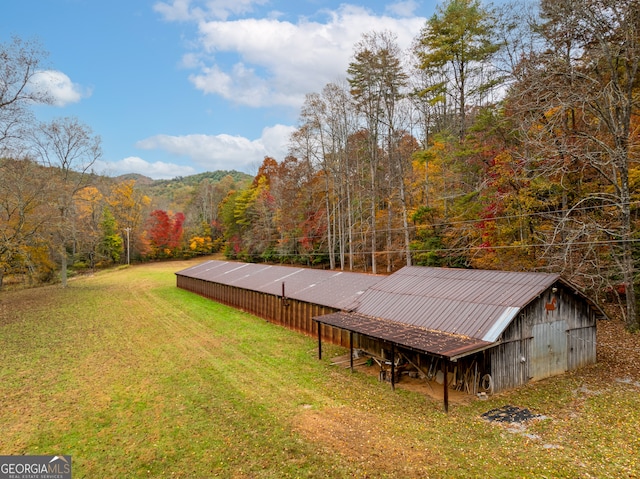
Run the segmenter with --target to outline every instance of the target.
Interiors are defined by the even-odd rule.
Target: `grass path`
[[[66,289],[52,287],[0,293],[0,454],[71,454],[75,478],[176,477],[188,478],[401,477],[636,477],[640,447],[637,430],[640,419],[640,386],[597,382],[597,367],[585,375],[567,375],[488,400],[454,406],[449,416],[442,413],[442,405],[416,393],[390,389],[369,376],[346,372],[316,358],[316,341],[176,288],[174,272],[194,263],[178,262],[131,267],[71,281]],[[509,403],[527,407],[550,418],[529,425],[526,432],[511,431],[479,419],[484,411]],[[344,352],[335,348],[324,356]]]

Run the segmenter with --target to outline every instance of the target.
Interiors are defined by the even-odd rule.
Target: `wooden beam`
[[[321,337],[322,323],[318,322],[317,321],[318,327],[318,359],[321,360],[322,358],[322,342]]]
[[[444,381],[443,385],[444,407],[446,413],[448,413],[449,408],[448,387],[448,361],[449,360],[445,359],[443,360],[444,364]]]
[[[352,373],[354,372],[353,355],[353,332],[351,331],[349,331],[349,335],[350,355],[350,369]]]
[[[392,342],[391,349],[391,386],[394,391],[395,389],[395,384],[394,380],[395,372],[395,347],[393,343]]]

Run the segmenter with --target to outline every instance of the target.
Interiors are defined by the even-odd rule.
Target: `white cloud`
[[[154,4],[153,9],[162,15],[167,21],[185,21],[192,20],[193,11],[190,8],[190,0],[174,0],[173,3],[157,2],[159,3]]]
[[[62,107],[72,103],[78,103],[81,99],[91,96],[91,90],[84,88],[80,85],[72,82],[70,78],[65,74],[59,71],[53,70],[44,70],[36,73],[31,80],[31,88],[37,89],[48,94],[55,106]]]
[[[149,162],[138,157],[131,156],[115,162],[100,161],[95,166],[96,170],[102,170],[106,175],[115,176],[128,173],[136,173],[144,175],[154,179],[170,179],[179,176],[187,176],[197,173],[193,167],[180,165],[158,161],[154,162]]]
[[[273,106],[300,106],[306,93],[320,90],[326,84],[344,77],[353,53],[354,46],[366,32],[388,30],[396,33],[399,46],[407,49],[427,20],[421,17],[399,18],[388,16],[376,16],[363,7],[343,5],[336,11],[326,13],[326,23],[301,19],[296,23],[270,18],[249,18],[230,21],[199,21],[201,56],[199,64],[200,71],[189,77],[195,87],[205,93],[218,95],[233,102],[254,107]],[[415,6],[415,2],[410,0],[394,4],[390,10],[396,15],[409,13]],[[192,51],[185,59],[184,64],[196,65]],[[206,63],[205,56],[216,56],[215,63]]]
[[[386,11],[391,14],[403,17],[409,17],[413,16],[415,11],[418,7],[417,1],[413,0],[401,0],[387,6]]]
[[[241,136],[234,136],[226,134],[212,135],[194,134],[181,136],[157,135],[137,142],[136,147],[147,150],[162,150],[177,156],[187,157],[207,171],[236,169],[234,170],[246,171],[262,163],[265,156],[270,156],[281,162],[288,152],[289,137],[296,128],[282,125],[264,128],[260,139],[251,140]]]
[[[170,2],[158,2],[152,7],[168,21],[191,21],[189,20],[202,21],[208,19],[215,19],[226,20],[229,16],[245,14],[253,11],[254,5],[265,5],[269,0],[209,0],[199,3],[205,3],[201,8],[197,3],[190,0],[174,0]]]

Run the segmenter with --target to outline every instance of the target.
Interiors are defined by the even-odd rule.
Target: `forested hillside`
[[[101,188],[87,182],[71,182],[64,171],[87,172],[81,167],[51,160],[44,143],[38,156],[3,161],[3,179],[15,174],[47,185],[35,190],[44,195],[53,185],[33,173],[37,163],[57,172],[58,202],[19,197],[25,191],[11,192],[17,181],[2,187],[2,196],[13,195],[19,204],[45,204],[15,217],[4,207],[1,257],[6,271],[49,261],[51,272],[64,267],[64,260],[123,263],[127,231],[136,260],[221,251],[233,259],[303,264],[376,273],[392,272],[405,264],[559,272],[593,296],[599,303],[617,304],[630,329],[637,329],[638,220],[640,117],[640,6],[637,0],[545,0],[496,6],[473,0],[447,0],[436,9],[408,52],[400,50],[391,31],[365,33],[356,45],[345,78],[306,95],[287,159],[266,158],[255,177],[248,180],[233,172],[219,172],[162,182],[114,181]],[[55,217],[53,231],[43,236],[38,218]],[[81,229],[90,240],[78,240]]]
[[[218,205],[232,192],[251,183],[252,176],[235,171],[218,171],[169,180],[155,180],[139,175],[129,175],[113,178],[70,170],[65,172],[57,166],[47,166],[28,158],[18,159],[0,158],[0,200],[2,219],[0,226],[0,279],[7,283],[34,283],[61,280],[65,283],[68,272],[84,272],[120,264],[160,259],[201,255],[219,251],[223,241],[222,231],[218,221]]]

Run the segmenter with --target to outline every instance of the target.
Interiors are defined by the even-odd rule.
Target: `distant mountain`
[[[134,180],[138,186],[148,186],[153,184],[155,180],[149,177],[140,174],[134,173],[130,173],[114,177],[114,179],[118,182],[132,180]]]
[[[200,184],[203,180],[207,179],[213,182],[218,182],[227,176],[231,176],[236,182],[252,181],[253,176],[234,170],[218,170],[211,172],[206,172],[188,176],[181,177],[183,176],[176,177],[170,180],[152,180],[153,182],[151,186],[162,186],[172,184],[179,184],[193,186]]]
[[[167,187],[188,186],[198,186],[203,180],[207,179],[214,183],[218,182],[227,176],[231,176],[237,183],[249,182],[253,180],[253,176],[234,170],[217,170],[212,172],[205,172],[193,175],[185,176],[179,176],[172,179],[165,179],[155,180],[142,174],[134,173],[125,174],[114,177],[114,180],[119,181],[135,180],[138,187],[148,187],[162,189]]]
[[[199,186],[205,181],[211,184],[216,184],[223,180],[225,177],[230,176],[233,180],[233,184],[232,188],[242,188],[250,184],[253,180],[253,176],[233,170],[230,171],[222,170],[207,172],[181,177],[176,177],[172,179],[153,180],[142,175],[125,175],[119,178],[136,180],[136,187],[146,195],[152,199],[154,207],[167,210],[185,211],[188,203]]]

